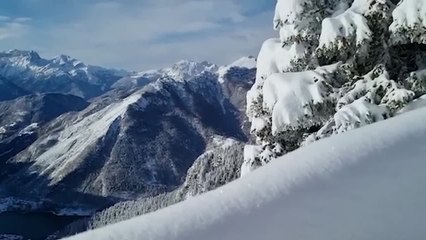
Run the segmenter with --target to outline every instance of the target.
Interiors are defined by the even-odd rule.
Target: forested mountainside
[[[230,139],[225,139],[217,136],[212,138],[207,148],[206,152],[196,159],[193,165],[188,171],[187,175],[183,184],[176,190],[151,197],[128,201],[124,201],[116,204],[87,218],[75,222],[58,232],[52,235],[49,239],[56,239],[60,237],[69,236],[89,230],[95,229],[126,220],[164,208],[220,187],[240,177],[240,169],[243,162],[243,151],[245,143]]]

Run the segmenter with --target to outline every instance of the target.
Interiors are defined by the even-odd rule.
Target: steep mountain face
[[[216,65],[205,61],[203,62],[196,62],[185,60],[180,61],[171,67],[157,70],[153,70],[136,73],[121,79],[113,85],[113,88],[118,89],[132,89],[145,86],[150,83],[160,78],[170,78],[179,81],[184,81],[187,79],[207,73],[217,74],[218,80],[222,87],[223,94],[228,98],[231,103],[239,109],[238,117],[243,124],[243,129],[247,136],[249,133],[249,128],[247,118],[245,113],[246,105],[246,94],[253,84],[255,79],[256,69],[256,59],[253,57],[243,57],[228,65],[219,67]]]
[[[12,50],[0,53],[0,77],[5,79],[26,92],[41,93],[55,93],[72,94],[87,99],[100,95],[111,89],[111,86],[117,81],[128,74],[127,72],[107,69],[99,67],[87,65],[71,57],[62,55],[50,60],[42,58],[35,51],[29,51]],[[17,94],[18,97],[24,94]]]
[[[11,100],[16,98],[22,96],[29,94],[29,92],[4,79],[0,78],[0,101]]]
[[[232,104],[238,108],[239,112],[238,118],[239,118],[242,125],[243,130],[250,139],[250,124],[247,117],[245,113],[247,104],[246,103],[246,96],[251,87],[254,83],[255,78],[256,74],[256,59],[252,57],[244,57],[239,59],[233,63],[227,66],[220,67],[217,73],[220,84],[221,83],[224,93],[228,98]]]
[[[71,95],[56,94],[52,93],[53,94],[37,94],[29,95],[12,100],[0,102],[0,125],[7,130],[7,126],[14,126],[15,129],[22,128],[34,123],[38,123],[43,124],[54,119],[59,116],[67,112],[77,111],[81,111],[89,105],[86,101],[78,97]]]
[[[0,102],[0,166],[2,166],[1,174],[9,174],[5,166],[7,160],[27,147],[37,138],[40,128],[42,128],[50,121],[65,113],[72,112],[81,111],[89,105],[86,101],[78,97],[70,95],[54,94],[38,94],[36,95],[29,95],[8,101]]]
[[[246,94],[255,80],[256,68],[255,70],[256,59],[249,57],[244,57],[229,65],[221,67],[213,74],[204,70],[196,77],[190,81],[194,84],[203,84],[201,92],[211,89],[216,89],[223,97],[222,103],[228,103],[223,105],[224,109],[232,107],[230,119],[237,122],[239,130],[244,137],[239,137],[227,138],[222,136],[231,136],[228,134],[221,134],[216,131],[210,131],[204,135],[205,148],[202,154],[198,156],[186,173],[185,181],[175,190],[151,197],[142,197],[137,200],[124,201],[93,215],[89,218],[78,221],[68,226],[61,231],[51,236],[51,239],[72,235],[90,229],[97,228],[124,220],[160,209],[185,200],[186,199],[209,191],[224,185],[238,178],[241,174],[241,167],[244,157],[244,149],[245,143],[249,134],[247,120],[245,113],[246,104],[245,99]],[[224,119],[217,119],[217,113],[212,112],[213,108],[208,108],[210,113],[208,119],[219,121]],[[213,85],[209,87],[203,83],[207,75],[211,76]],[[173,84],[181,85],[185,82],[179,81]],[[188,102],[189,98],[186,98],[182,103]]]
[[[10,168],[3,170],[8,173],[1,178],[1,186],[7,192],[50,199],[59,203],[69,204],[68,200],[85,203],[85,196],[94,196],[106,198],[129,199],[137,197],[151,196],[173,190],[181,185],[189,168],[204,151],[211,136],[216,135],[247,141],[246,135],[241,128],[239,107],[233,105],[223,90],[214,73],[206,72],[184,81],[177,81],[168,77],[164,77],[140,89],[130,91],[117,89],[93,100],[92,104],[81,112],[60,116],[37,130],[37,139],[23,151],[5,160]],[[26,166],[18,168],[14,166]]]
[[[213,137],[212,142],[207,150],[195,161],[193,165],[188,171],[185,182],[182,185],[179,194],[185,199],[196,196],[215,189],[239,178],[240,174],[241,165],[243,162],[243,155],[244,143],[231,139],[224,139],[221,137]]]
[[[399,1],[377,0],[312,1],[296,0],[278,0],[273,25],[279,33],[279,38],[273,38],[265,41],[258,56],[256,80],[247,97],[247,114],[251,122],[251,131],[256,138],[256,145],[247,146],[243,174],[248,172],[284,154],[317,140],[357,128],[392,117],[406,105],[426,93],[425,63],[426,55],[424,14],[426,7],[423,0],[403,0]]]

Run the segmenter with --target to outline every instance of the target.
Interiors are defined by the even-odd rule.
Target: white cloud
[[[10,17],[6,16],[4,16],[0,15],[0,22],[9,21],[10,19]]]
[[[32,21],[32,18],[26,17],[20,17],[13,19],[14,22],[18,22],[23,23]]]
[[[13,38],[19,38],[23,36],[28,32],[29,28],[29,26],[25,23],[31,20],[30,19],[21,17],[22,18],[12,18],[5,16],[0,16],[0,41],[3,40]]]
[[[22,46],[33,46],[44,55],[51,56],[63,53],[79,58],[88,63],[137,70],[166,66],[183,58],[199,60],[208,60],[223,64],[243,55],[255,54],[260,47],[261,41],[272,34],[269,22],[272,13],[264,13],[269,16],[247,17],[243,15],[242,1],[236,0],[146,0],[122,3],[118,1],[86,3],[79,13],[76,13],[74,18],[66,22],[52,24],[41,29],[33,27],[29,35],[30,43],[22,43]],[[18,22],[24,25],[26,21]]]

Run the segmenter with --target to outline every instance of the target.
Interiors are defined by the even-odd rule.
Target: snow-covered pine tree
[[[252,124],[251,130],[257,139],[257,145],[245,146],[245,159],[242,169],[243,175],[277,157],[313,141],[392,117],[407,104],[426,93],[426,2],[422,0],[278,0],[272,27],[279,32],[279,37],[265,40],[258,57],[256,81],[247,95],[247,114]]]

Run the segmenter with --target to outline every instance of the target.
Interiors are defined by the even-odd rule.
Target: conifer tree
[[[426,93],[426,2],[422,0],[312,0],[277,0],[273,26],[280,37],[265,40],[258,57],[256,81],[247,95],[247,114],[252,124],[251,132],[257,137],[257,146],[246,146],[242,173],[244,174],[286,153],[316,140],[389,118],[393,116],[410,102]]]

